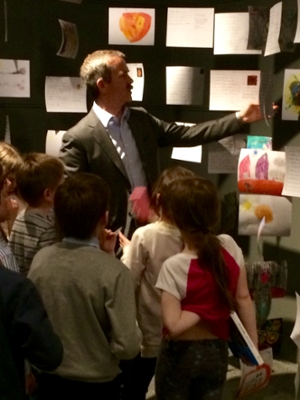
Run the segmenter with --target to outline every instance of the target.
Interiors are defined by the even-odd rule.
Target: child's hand
[[[101,232],[99,238],[98,236],[100,248],[107,253],[110,254],[114,255],[115,254],[114,251],[116,243],[117,236],[117,232],[111,232],[113,231],[107,229],[103,229]]]
[[[119,243],[122,248],[123,248],[128,245],[130,244],[130,240],[120,231],[119,232]]]

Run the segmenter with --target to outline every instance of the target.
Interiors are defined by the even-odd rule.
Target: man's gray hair
[[[120,57],[125,59],[125,54],[119,51],[115,50],[98,50],[87,56],[84,61],[80,69],[80,75],[83,80],[95,99],[99,96],[99,90],[97,86],[97,80],[102,77],[104,81],[111,82],[111,72],[113,67],[110,64],[110,60],[115,57]]]

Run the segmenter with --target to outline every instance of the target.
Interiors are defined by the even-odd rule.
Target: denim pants
[[[194,340],[190,341],[180,340],[163,339],[158,358],[155,376],[156,400],[221,400],[222,396],[223,388],[226,377],[228,362],[228,351],[227,342],[219,339],[199,340]]]

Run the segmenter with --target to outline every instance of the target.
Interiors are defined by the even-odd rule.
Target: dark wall
[[[31,97],[23,99],[17,98],[0,98],[0,141],[4,138],[5,115],[9,115],[12,143],[21,151],[44,151],[46,133],[48,129],[65,130],[77,122],[83,115],[78,113],[47,113],[45,108],[44,87],[46,76],[78,76],[81,63],[87,54],[97,49],[108,48],[116,48],[126,53],[129,62],[143,62],[145,70],[145,81],[144,102],[133,104],[143,106],[160,118],[167,120],[178,120],[189,122],[212,119],[224,115],[224,113],[208,111],[209,81],[209,69],[260,69],[261,65],[275,58],[276,73],[286,66],[290,60],[296,61],[299,45],[296,53],[272,56],[265,60],[263,56],[231,55],[214,56],[212,49],[171,48],[165,47],[167,7],[215,7],[215,12],[247,12],[249,3],[245,1],[215,1],[187,0],[183,1],[173,0],[137,0],[123,1],[83,0],[81,4],[77,4],[56,0],[6,0],[8,20],[8,41],[4,43],[4,1],[0,6],[0,58],[9,59],[25,59],[30,60]],[[108,7],[148,7],[156,9],[155,46],[108,46]],[[205,86],[205,100],[203,107],[181,106],[167,106],[165,102],[165,66],[199,66],[205,68],[206,79]],[[75,23],[78,29],[80,45],[76,59],[69,59],[57,56],[61,41],[61,31],[58,19]],[[288,129],[291,136],[299,132],[295,124],[278,121],[280,131],[286,126],[293,125],[292,129]],[[296,7],[296,0],[290,1],[284,0],[284,7]],[[161,161],[167,163],[169,152],[163,152]],[[265,7],[275,5],[275,1],[264,0]],[[253,0],[250,5],[262,5],[260,0]],[[89,98],[88,107],[92,103]],[[280,139],[277,146],[282,145]]]

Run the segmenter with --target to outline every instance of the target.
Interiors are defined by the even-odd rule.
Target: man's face
[[[112,67],[111,82],[105,82],[105,92],[106,98],[110,103],[116,107],[122,108],[124,105],[132,100],[131,96],[132,84],[133,80],[131,78],[128,74],[129,70],[124,59],[120,57],[112,57],[110,63]]]

